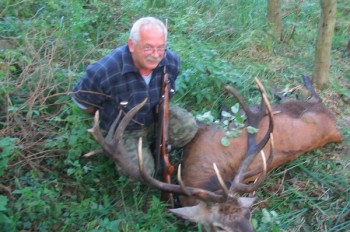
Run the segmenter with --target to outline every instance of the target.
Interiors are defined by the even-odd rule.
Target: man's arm
[[[83,111],[88,114],[93,115],[94,115],[97,109],[96,107],[90,106],[92,107],[87,107],[79,102],[73,95],[72,98],[72,99],[75,104]]]

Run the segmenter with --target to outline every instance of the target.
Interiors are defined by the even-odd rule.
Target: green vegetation
[[[223,90],[224,85],[231,84],[251,103],[258,102],[259,95],[254,83],[255,76],[261,80],[272,99],[273,92],[300,84],[302,73],[311,73],[320,11],[318,1],[288,1],[283,6],[283,42],[279,42],[272,37],[265,19],[266,1],[260,0],[209,1],[205,0],[188,1],[162,0],[137,1],[133,0],[67,0],[63,1],[1,0],[0,5],[0,227],[5,231],[201,231],[201,227],[179,219],[166,211],[166,205],[158,199],[158,191],[130,181],[115,174],[114,164],[104,156],[81,158],[84,154],[99,147],[86,131],[92,124],[92,119],[80,111],[70,100],[69,93],[87,65],[107,53],[115,47],[126,42],[132,21],[142,16],[152,15],[162,19],[169,18],[169,47],[182,57],[182,72],[177,83],[178,89],[174,102],[189,109],[197,115],[210,111],[216,118],[221,104],[232,106],[237,102]],[[320,93],[325,103],[337,116],[344,138],[343,144],[331,144],[269,173],[269,177],[257,192],[258,200],[254,208],[254,223],[258,231],[350,231],[350,175],[349,166],[350,122],[349,91],[350,75],[349,54],[345,49],[349,40],[350,26],[348,19],[350,8],[347,0],[338,0],[337,24],[333,43],[330,88]]]

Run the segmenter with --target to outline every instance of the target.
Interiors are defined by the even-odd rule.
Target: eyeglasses
[[[141,46],[141,48],[143,51],[145,53],[150,54],[155,52],[153,51],[157,51],[157,53],[162,54],[166,51],[166,47],[160,47],[154,48],[156,47],[144,46],[146,47]]]

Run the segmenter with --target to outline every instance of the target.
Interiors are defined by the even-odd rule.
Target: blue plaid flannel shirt
[[[162,93],[161,82],[165,65],[170,81],[170,88],[174,90],[170,95],[172,96],[175,89],[175,81],[179,72],[179,57],[168,49],[165,56],[159,64],[153,71],[149,85],[146,84],[138,70],[134,65],[128,46],[126,45],[117,48],[107,55],[95,63],[88,66],[86,70],[86,74],[82,76],[81,80],[77,83],[73,89],[72,98],[81,108],[85,109],[92,106],[97,107],[100,111],[100,124],[102,128],[107,129],[110,127],[121,109],[125,112],[127,112],[146,98],[148,98],[146,105],[136,114],[126,129],[131,130],[140,129],[148,126],[154,122],[155,106],[159,103]],[[124,106],[121,106],[121,102],[128,103]]]

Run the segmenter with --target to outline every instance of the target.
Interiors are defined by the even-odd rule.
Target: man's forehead
[[[153,27],[151,28],[145,28],[141,29],[140,34],[140,40],[142,43],[153,44],[161,44],[159,43],[165,44],[165,37],[164,32],[160,29],[162,28]]]
[[[143,36],[150,34],[150,33],[155,34],[155,33],[157,34],[164,35],[164,31],[162,29],[159,25],[145,25],[141,27],[140,31],[140,35]]]

